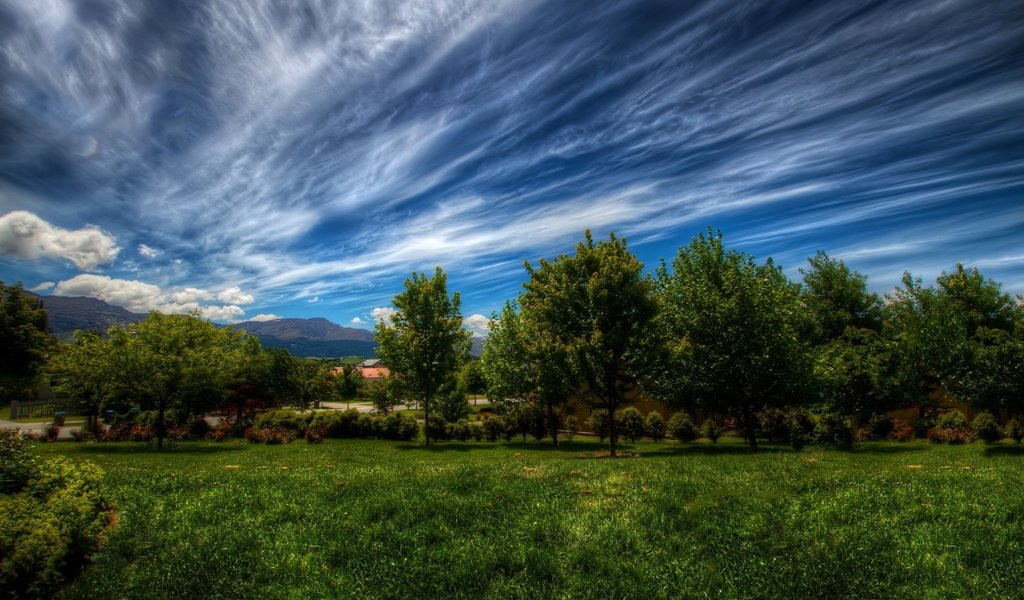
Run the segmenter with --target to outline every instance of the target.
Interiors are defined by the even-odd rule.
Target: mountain
[[[256,335],[264,347],[285,348],[293,355],[303,357],[375,356],[376,343],[372,332],[360,329],[344,327],[323,318],[300,319],[296,318],[283,318],[270,321],[247,321],[233,326]]]
[[[146,315],[133,313],[123,308],[109,304],[101,300],[85,297],[40,296],[29,292],[25,293],[41,300],[48,313],[48,321],[51,332],[61,341],[71,341],[75,330],[92,331],[104,334],[111,326],[138,322],[143,320]]]

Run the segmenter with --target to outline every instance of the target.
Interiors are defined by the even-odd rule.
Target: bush
[[[648,435],[656,442],[660,442],[665,436],[666,428],[666,424],[664,419],[658,411],[652,411],[647,416],[645,422],[645,427]]]
[[[602,444],[608,436],[610,431],[610,425],[608,411],[604,409],[594,409],[585,423],[591,431],[599,436],[599,440]]]
[[[982,412],[977,414],[972,424],[972,428],[977,437],[981,439],[987,444],[997,442],[1003,438],[1003,434],[994,416],[988,412]]]
[[[469,428],[468,420],[461,419],[455,423],[448,424],[447,429],[447,435],[449,439],[453,439],[461,442],[465,442],[469,440],[471,434]]]
[[[852,448],[855,442],[854,433],[848,419],[840,415],[833,413],[827,413],[820,416],[816,427],[813,433],[813,438],[816,443],[824,445],[832,445],[840,449],[848,450]]]
[[[935,426],[942,429],[965,428],[969,426],[968,420],[964,414],[958,410],[954,409],[940,414],[936,422]]]
[[[262,413],[256,416],[253,422],[253,428],[260,429],[267,429],[286,428],[295,432],[296,434],[303,433],[310,423],[315,413],[300,413],[296,411],[287,409],[280,409]]]
[[[677,412],[671,416],[667,426],[667,430],[669,435],[680,442],[685,443],[695,440],[697,437],[697,430],[689,414],[682,412]]]
[[[950,444],[968,444],[973,442],[976,437],[974,430],[969,427],[965,426],[963,427],[935,427],[928,431],[927,436],[932,442]]]
[[[110,510],[102,498],[102,471],[90,462],[73,463],[63,458],[39,459],[32,455],[14,432],[0,432],[0,523],[0,597],[52,597],[65,580],[71,577],[101,545],[103,531],[109,523]]]
[[[619,411],[616,415],[618,425],[620,425],[622,433],[634,443],[638,442],[646,433],[646,425],[644,417],[640,411],[633,407],[629,407]]]
[[[96,436],[91,432],[83,430],[77,429],[72,429],[70,432],[72,439],[76,442],[92,442],[96,441]]]
[[[894,425],[893,421],[883,414],[873,414],[869,419],[867,425],[872,436],[878,439],[883,439],[888,438],[890,434],[894,429]]]
[[[1005,428],[1005,436],[1012,439],[1019,444],[1024,436],[1024,428],[1018,420],[1012,419],[1007,424]]]
[[[335,438],[350,438],[359,437],[361,434],[359,430],[359,421],[360,413],[355,409],[349,409],[344,411],[321,411],[314,413],[310,423],[311,426],[321,426],[325,428],[326,433],[326,437]]]
[[[482,423],[478,422],[470,422],[469,425],[470,435],[474,441],[479,442],[484,439],[484,429]]]
[[[286,444],[290,443],[296,439],[297,433],[292,429],[284,427],[275,427],[261,428],[253,427],[245,431],[245,438],[252,443],[262,443],[270,445],[277,444]]]
[[[903,442],[909,441],[914,435],[914,430],[911,425],[900,419],[896,418],[891,420],[892,428],[887,437],[890,441]]]
[[[359,415],[356,421],[356,425],[358,436],[369,438],[378,438],[382,436],[383,421],[381,417],[365,413]]]
[[[936,427],[937,422],[937,418],[934,412],[930,411],[913,423],[913,432],[915,437],[920,438],[924,438],[928,437],[928,433],[932,428]]]
[[[448,430],[447,423],[442,416],[435,414],[431,414],[426,424],[426,434],[429,439],[435,441],[444,440],[448,439]]]
[[[714,444],[716,444],[718,440],[725,430],[726,429],[713,418],[707,418],[702,425],[701,432],[702,437],[710,440]]]
[[[757,421],[761,435],[766,438],[769,442],[783,442],[790,439],[791,425],[790,413],[786,409],[780,408],[767,408],[757,413]]]
[[[381,422],[381,434],[383,438],[392,440],[409,441],[416,438],[419,433],[419,426],[414,415],[410,413],[404,413],[392,412],[383,418]]]
[[[580,426],[578,418],[573,415],[568,415],[565,419],[564,423],[569,441],[571,442],[580,430]]]
[[[305,429],[304,436],[307,443],[313,443],[317,444],[321,443],[326,435],[326,428],[322,425],[311,425]]]
[[[196,417],[189,421],[188,428],[190,435],[202,438],[212,430],[206,419],[200,416],[201,417]]]
[[[218,420],[218,424],[214,427],[204,436],[207,441],[222,442],[231,437],[233,431],[231,423],[226,419],[222,418]]]
[[[506,428],[504,420],[499,416],[491,416],[483,421],[483,427],[488,441],[495,442],[503,435]]]

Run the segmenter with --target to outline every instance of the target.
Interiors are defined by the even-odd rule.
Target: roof
[[[364,367],[359,369],[364,380],[371,380],[384,378],[390,375],[389,369],[385,367],[373,368]]]
[[[381,359],[368,359],[360,363],[359,367],[364,368],[374,368],[381,367],[382,363]]]

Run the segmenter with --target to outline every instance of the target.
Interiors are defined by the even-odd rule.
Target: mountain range
[[[268,321],[248,321],[232,325],[237,329],[242,329],[258,337],[264,347],[287,349],[293,356],[310,357],[375,356],[376,344],[372,331],[340,326],[324,318],[305,319],[293,318],[281,318]],[[71,341],[75,330],[89,330],[104,333],[111,326],[140,322],[146,315],[132,312],[97,299],[84,297],[41,296],[24,292],[41,300],[47,310],[51,332],[61,341]],[[478,357],[482,354],[483,339],[474,337],[471,355]]]

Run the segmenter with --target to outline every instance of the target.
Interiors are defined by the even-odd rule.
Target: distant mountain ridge
[[[293,318],[281,318],[268,321],[247,321],[233,325],[234,328],[244,330],[258,337],[263,347],[287,349],[291,354],[301,357],[330,357],[355,356],[376,357],[376,343],[372,331],[341,326],[321,317],[307,319]],[[42,296],[25,291],[30,296],[40,299],[47,310],[50,330],[61,341],[72,341],[74,330],[93,331],[104,334],[111,326],[137,323],[145,319],[146,315],[133,312],[97,299],[85,297]],[[484,338],[473,337],[470,354],[478,358],[482,353]]]

